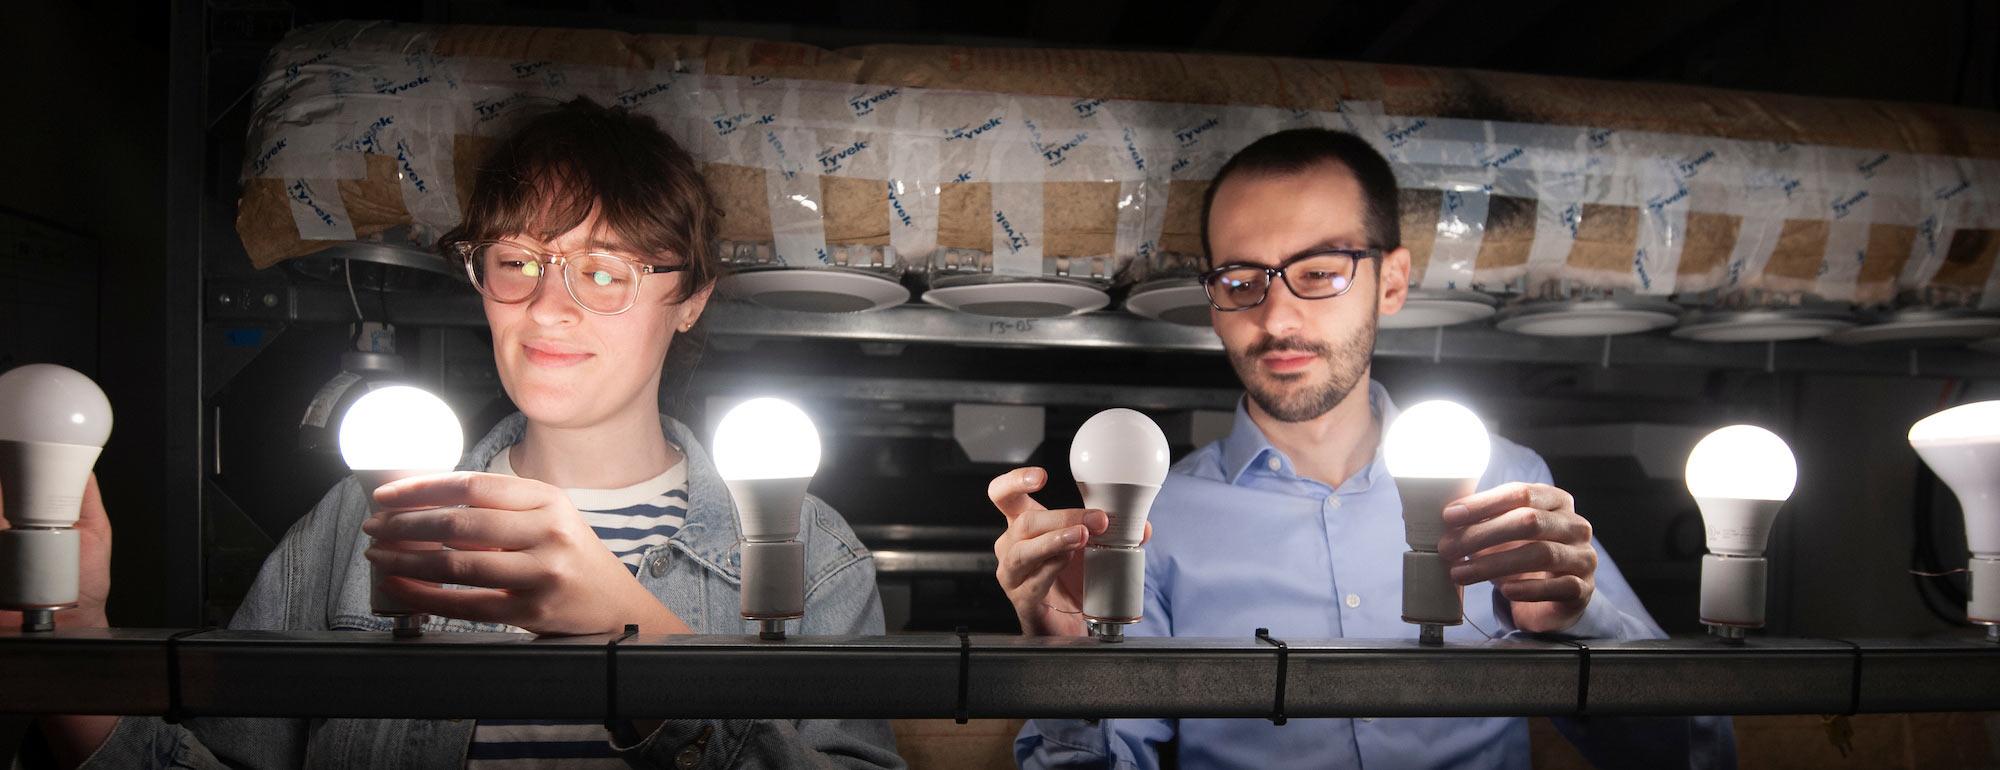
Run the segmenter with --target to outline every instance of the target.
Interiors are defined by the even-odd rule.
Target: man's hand
[[[1045,485],[1048,476],[1041,468],[1020,468],[992,479],[989,485],[989,498],[1008,520],[1007,530],[996,540],[997,578],[1016,610],[1024,635],[1085,636],[1087,632],[1081,612],[1083,593],[1083,549],[1091,536],[1102,534],[1110,525],[1106,512],[1089,509],[1048,510],[1030,496]],[[1150,539],[1150,522],[1144,535]]]
[[[108,627],[105,610],[111,585],[110,570],[112,532],[94,473],[88,476],[76,525],[80,542],[79,583],[78,604],[72,608],[59,611],[56,616],[57,629],[72,628]],[[22,619],[21,612],[0,611],[0,628],[19,628]],[[7,520],[0,514],[0,531],[9,528]]]
[[[1556,632],[1569,628],[1580,619],[1593,593],[1597,556],[1591,545],[1592,526],[1574,511],[1572,495],[1548,484],[1511,483],[1455,501],[1443,511],[1446,530],[1439,542],[1439,553],[1451,567],[1451,578],[1461,586],[1489,580],[1512,604],[1514,626],[1528,632]]]
[[[588,634],[613,632],[633,622],[649,633],[692,633],[691,629],[653,596],[599,539],[560,489],[535,480],[486,473],[459,472],[407,479],[382,486],[374,498],[386,510],[364,522],[362,531],[379,541],[365,555],[385,576],[383,590],[418,610],[447,617],[510,624],[538,634]],[[402,550],[394,541],[440,542],[452,550]],[[465,588],[444,588],[436,583],[457,584]]]

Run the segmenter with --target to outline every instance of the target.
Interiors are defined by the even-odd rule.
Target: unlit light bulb
[[[1933,414],[1912,425],[1908,439],[1921,458],[1956,495],[1963,511],[1968,549],[1972,552],[1968,566],[1970,593],[1967,609],[1969,620],[1989,626],[1989,635],[2000,642],[2000,401],[1985,401],[1958,406]]]
[[[1164,433],[1148,416],[1130,409],[1114,408],[1095,414],[1078,429],[1070,449],[1070,467],[1086,507],[1106,512],[1109,521],[1106,531],[1091,537],[1084,554],[1085,568],[1082,614],[1095,628],[1100,639],[1110,642],[1123,640],[1123,627],[1143,619],[1145,556],[1142,546],[1148,515],[1170,468],[1170,449]]]
[[[29,364],[0,374],[0,491],[9,528],[0,532],[0,607],[23,611],[23,630],[53,631],[53,610],[78,603],[81,542],[75,527],[91,470],[112,428],[111,406],[101,389],[88,376],[59,365]]]
[[[1709,433],[1691,450],[1685,469],[1685,481],[1702,515],[1709,554],[1702,558],[1700,617],[1714,632],[1727,639],[1740,639],[1746,629],[1764,626],[1767,585],[1767,561],[1762,557],[1777,514],[1794,489],[1797,477],[1796,460],[1785,441],[1767,429],[1750,425],[1732,425]]]

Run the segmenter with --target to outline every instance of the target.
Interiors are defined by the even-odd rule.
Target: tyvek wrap
[[[651,116],[703,161],[726,214],[723,237],[787,267],[830,265],[861,245],[913,267],[951,248],[985,255],[952,263],[1000,275],[1136,276],[1186,270],[1198,246],[1200,196],[1222,161],[1257,137],[1286,127],[1327,126],[1358,132],[1386,153],[1406,191],[1405,230],[1422,286],[1499,290],[1565,283],[1654,295],[1718,292],[1798,293],[1874,305],[1911,290],[1946,301],[2000,302],[1994,265],[2000,121],[1983,113],[1663,86],[1253,57],[878,46],[834,52],[786,43],[571,30],[442,27],[346,22],[301,29],[276,46],[257,92],[246,152],[239,231],[254,262],[263,267],[347,239],[379,239],[426,247],[457,222],[480,156],[535,107],[582,95]]]

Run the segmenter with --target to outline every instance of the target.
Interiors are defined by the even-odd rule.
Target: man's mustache
[[[1266,337],[1248,349],[1247,354],[1254,357],[1276,352],[1297,353],[1304,353],[1322,357],[1329,355],[1331,347],[1322,343],[1316,343],[1299,336],[1290,336],[1281,338]]]

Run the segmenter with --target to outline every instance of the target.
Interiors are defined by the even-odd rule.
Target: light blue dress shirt
[[[1149,515],[1155,531],[1147,549],[1145,617],[1126,631],[1131,636],[1246,637],[1262,626],[1281,639],[1348,638],[1414,639],[1417,628],[1401,619],[1401,556],[1406,549],[1399,496],[1379,452],[1371,464],[1336,488],[1296,475],[1292,460],[1273,447],[1239,402],[1233,432],[1176,463]],[[1016,755],[1023,767],[1158,768],[1158,746],[1176,738],[1181,768],[1528,768],[1528,727],[1522,718],[1293,719],[1285,726],[1250,719],[1191,719],[1031,720],[1016,741]],[[1733,766],[1733,741],[1727,720],[1645,720],[1637,732],[1596,719],[1582,728],[1564,725],[1588,756],[1605,758],[1589,741],[1621,741],[1661,766]],[[1636,639],[1664,637],[1607,553],[1593,541],[1599,555],[1595,592],[1581,620],[1562,635],[1575,638]],[[1446,629],[1447,642],[1476,642],[1515,633],[1508,601],[1487,582],[1465,587],[1466,624]],[[1512,481],[1553,483],[1548,467],[1534,451],[1496,436],[1481,491]],[[1370,381],[1370,406],[1386,426],[1397,412],[1383,387]],[[1640,758],[1614,748],[1621,762]]]

